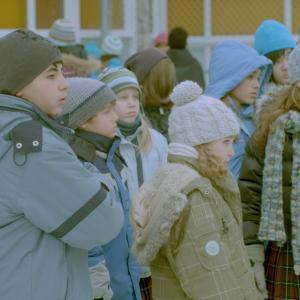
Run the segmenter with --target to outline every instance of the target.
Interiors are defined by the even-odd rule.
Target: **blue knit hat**
[[[271,52],[291,48],[295,48],[296,44],[291,34],[287,28],[282,24],[274,20],[264,20],[261,24],[257,29],[254,36],[255,42],[255,48],[260,54],[265,55]]]
[[[264,56],[259,54],[251,47],[238,41],[230,40],[226,40],[218,43],[213,50],[210,60],[208,74],[209,80],[207,88],[205,92],[206,95],[220,99],[240,84],[248,76],[263,66],[273,63]]]

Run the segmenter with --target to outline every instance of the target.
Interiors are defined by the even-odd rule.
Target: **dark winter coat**
[[[186,80],[189,80],[197,82],[201,87],[204,91],[205,87],[205,81],[202,67],[198,61],[199,60],[195,59],[187,49],[169,49],[167,53],[167,54],[172,61],[175,65],[176,70],[177,82],[179,83]]]

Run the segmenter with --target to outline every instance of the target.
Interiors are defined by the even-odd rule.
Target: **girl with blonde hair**
[[[151,178],[155,170],[167,161],[168,144],[164,136],[155,130],[149,127],[143,116],[142,105],[140,101],[142,94],[138,81],[134,73],[125,68],[113,69],[106,69],[99,75],[98,79],[107,84],[115,93],[117,98],[115,110],[119,118],[118,125],[121,142],[119,146],[120,152],[127,165],[126,174],[130,197],[132,198],[137,196],[139,192],[139,188],[143,182]],[[141,266],[141,278],[140,285],[143,300],[152,299],[151,294],[151,274],[148,266]]]

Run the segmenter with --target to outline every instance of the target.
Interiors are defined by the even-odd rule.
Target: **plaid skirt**
[[[140,279],[140,284],[139,282],[141,294],[142,298],[142,300],[152,300],[152,283],[151,276],[148,277]]]
[[[266,282],[268,291],[268,299],[277,300],[300,300],[300,276],[296,276],[294,272],[293,265],[292,247],[290,243],[286,243],[283,247],[277,247],[275,242],[269,242],[266,250],[265,267]]]

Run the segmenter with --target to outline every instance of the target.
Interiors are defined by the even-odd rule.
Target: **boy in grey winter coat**
[[[57,124],[52,118],[62,111],[67,95],[68,85],[62,74],[61,54],[58,49],[47,40],[29,30],[18,30],[0,38],[0,45],[0,171],[0,294],[2,300],[21,299],[25,300],[56,299],[89,300],[93,298],[87,270],[87,250],[97,245],[107,243],[118,234],[123,222],[123,215],[119,204],[114,202],[108,189],[102,182],[102,175],[96,171],[89,171],[77,159],[75,154],[61,136],[69,136],[71,131]]]

